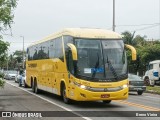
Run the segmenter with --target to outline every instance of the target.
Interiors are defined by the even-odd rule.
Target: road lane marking
[[[136,107],[142,108],[146,110],[156,111],[160,111],[160,109],[158,108],[153,107],[139,104],[126,101],[122,100],[117,100],[119,101],[113,101],[115,102],[125,104]]]
[[[154,99],[152,98],[156,99],[160,97],[157,96],[157,97],[148,96],[144,96],[147,97]]]
[[[41,98],[41,99],[46,101],[61,108],[67,111],[71,112],[76,115],[86,120],[93,120],[91,118],[82,116],[82,115],[75,112],[70,109],[56,103],[49,100],[34,93],[30,92],[27,90],[19,87],[7,81],[5,82],[11,85],[24,91],[37,97]]]

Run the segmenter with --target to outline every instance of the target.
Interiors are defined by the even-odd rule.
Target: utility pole
[[[7,74],[8,72],[8,49],[7,51]]]
[[[23,62],[22,60],[23,66],[22,67],[24,70],[24,36],[19,36],[23,38],[23,60],[22,58]]]
[[[113,0],[113,28],[112,26],[114,32],[115,30],[115,0]]]

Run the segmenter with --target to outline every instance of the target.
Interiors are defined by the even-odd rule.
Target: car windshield
[[[77,72],[78,76],[85,77],[86,77],[91,80],[93,80],[97,79],[98,81],[111,80],[121,80],[123,75],[126,77],[127,77],[127,65],[126,56],[124,48],[124,45],[122,40],[101,40],[79,39],[75,39],[75,44],[77,48],[78,55]]]
[[[131,74],[128,74],[128,79],[131,81],[143,81],[139,76]]]
[[[17,71],[9,71],[6,73],[13,74],[17,74]]]

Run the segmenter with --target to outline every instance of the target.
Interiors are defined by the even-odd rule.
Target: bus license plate
[[[103,94],[102,93],[101,98],[109,98],[110,96],[110,94]]]

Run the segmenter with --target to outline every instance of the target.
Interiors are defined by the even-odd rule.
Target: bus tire
[[[33,80],[31,83],[33,93],[35,93],[35,86]]]
[[[103,103],[107,104],[111,103],[112,100],[103,100]]]
[[[27,88],[28,87],[25,81],[24,82],[24,88]]]
[[[66,92],[66,88],[65,84],[63,84],[62,89],[62,96],[64,103],[69,104],[70,103],[70,99],[68,97],[67,99]]]
[[[37,95],[39,92],[38,86],[37,85],[37,81],[35,79],[35,82],[34,87],[35,85],[34,89],[36,90],[34,90]]]

